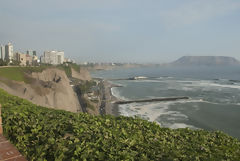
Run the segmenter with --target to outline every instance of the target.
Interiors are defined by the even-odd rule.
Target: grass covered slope
[[[24,75],[27,73],[37,72],[41,72],[47,67],[3,67],[1,68],[0,69],[0,76],[6,78],[10,80],[21,81],[26,82],[24,83],[28,83],[28,78]]]
[[[202,160],[240,160],[240,141],[220,132],[209,132],[202,130],[179,129],[173,130],[166,128],[162,128],[156,124],[136,118],[105,116],[93,116],[82,113],[78,114],[59,110],[55,110],[37,106],[27,101],[8,94],[0,89],[0,102],[2,105],[2,111],[4,134],[29,160],[111,160]]]

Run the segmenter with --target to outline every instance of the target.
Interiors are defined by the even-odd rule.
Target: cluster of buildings
[[[36,51],[29,50],[25,53],[17,52],[15,54],[14,60],[15,60],[20,63],[18,64],[22,66],[26,66],[37,65],[39,62],[39,60],[36,54]]]
[[[0,59],[1,59],[10,63],[11,64],[15,62],[15,63],[18,63],[13,65],[16,65],[26,66],[37,65],[39,63],[39,59],[38,59],[36,51],[29,50],[25,53],[17,52],[14,53],[13,46],[11,43],[7,43],[9,44],[3,46],[2,44],[0,47]]]
[[[33,50],[29,50],[24,53],[20,52],[16,52],[14,53],[13,49],[13,45],[10,43],[6,44],[8,45],[1,45],[0,48],[0,59],[1,59],[10,63],[11,64],[13,64],[15,62],[19,63],[17,64],[23,66],[27,66],[38,65],[39,63],[46,64],[50,64],[54,65],[63,64],[64,62],[73,63],[73,60],[64,58],[64,52],[62,51],[44,51],[43,55],[38,58],[37,53],[37,52]]]
[[[98,66],[96,65],[101,66],[110,66],[123,65],[120,63],[107,63],[93,62],[84,62],[80,63],[81,65],[88,66]]]

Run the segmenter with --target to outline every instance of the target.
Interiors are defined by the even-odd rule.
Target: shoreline
[[[101,79],[101,83],[103,87],[101,89],[102,97],[103,97],[101,101],[103,102],[104,106],[100,107],[100,114],[101,112],[101,107],[103,112],[104,111],[103,115],[104,114],[107,115],[120,116],[120,114],[118,110],[118,105],[113,102],[120,101],[120,99],[119,99],[112,94],[112,88],[115,87],[120,87],[116,85],[115,85],[107,80]]]

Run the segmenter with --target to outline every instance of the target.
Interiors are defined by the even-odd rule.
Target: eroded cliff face
[[[73,112],[81,112],[82,110],[80,105],[76,94],[73,89],[70,85],[70,82],[64,71],[58,69],[52,68],[43,71],[43,72],[27,74],[25,75],[29,81],[30,83],[19,82],[10,80],[6,80],[0,81],[0,88],[2,88],[8,92],[8,93],[27,99],[35,104],[36,104],[57,109],[61,109]],[[0,78],[3,79],[5,78]],[[6,83],[1,83],[4,82]]]
[[[91,78],[90,74],[87,69],[82,68],[81,67],[79,72],[78,72],[73,69],[71,69],[72,71],[72,77],[75,78],[82,80],[89,80],[87,81],[91,80]]]

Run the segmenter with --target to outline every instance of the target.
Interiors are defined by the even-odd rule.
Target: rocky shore
[[[147,99],[131,100],[125,101],[127,100],[122,100],[114,96],[111,89],[114,87],[120,87],[119,85],[115,85],[110,82],[111,81],[105,80],[101,80],[100,87],[101,99],[100,114],[102,115],[106,114],[106,115],[110,114],[109,115],[119,116],[120,114],[118,108],[119,105],[122,104],[138,103],[147,102],[154,102],[171,101],[175,101],[183,99],[189,99],[191,98],[184,96],[180,97],[164,97]]]
[[[100,112],[101,115],[105,114],[107,115],[111,115],[118,116],[119,114],[118,109],[118,105],[113,102],[119,101],[119,99],[112,95],[112,93],[111,88],[116,87],[118,87],[117,86],[106,80],[101,80],[99,87],[100,87],[100,95],[101,99]]]

